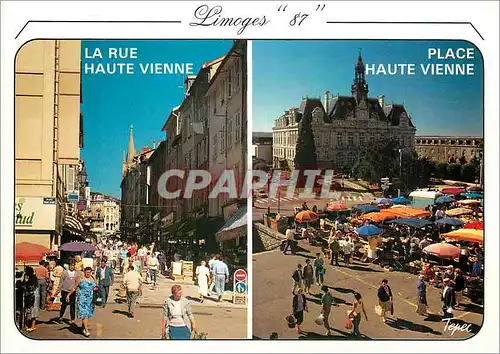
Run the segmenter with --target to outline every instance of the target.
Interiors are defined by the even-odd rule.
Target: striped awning
[[[76,218],[72,216],[66,214],[65,219],[65,223],[64,227],[73,234],[77,235],[79,234],[83,234],[84,230],[83,226],[80,221]]]
[[[239,209],[229,218],[225,224],[216,234],[216,241],[219,242],[225,241],[239,237],[245,235],[247,230],[247,209],[246,205]]]

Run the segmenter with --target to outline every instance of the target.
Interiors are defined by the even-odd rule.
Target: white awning
[[[247,206],[245,205],[239,209],[229,218],[225,224],[216,234],[216,241],[220,242],[232,239],[235,239],[241,236],[246,235],[247,229]]]

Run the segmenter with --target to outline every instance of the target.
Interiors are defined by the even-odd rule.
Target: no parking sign
[[[248,288],[247,283],[247,275],[246,271],[242,269],[239,269],[235,271],[233,278],[233,303],[237,304],[246,304],[246,300]]]

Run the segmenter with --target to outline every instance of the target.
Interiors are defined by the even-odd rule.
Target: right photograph
[[[379,40],[255,40],[253,44],[252,154],[254,175],[252,188],[253,292],[253,339],[408,340],[462,340],[470,338],[480,331],[483,321],[484,305],[484,155],[483,125],[484,107],[484,73],[482,53],[469,41]]]

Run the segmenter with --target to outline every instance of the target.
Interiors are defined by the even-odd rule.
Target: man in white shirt
[[[346,266],[349,266],[350,264],[350,259],[352,251],[352,245],[349,241],[345,240],[343,241],[342,247],[344,255],[344,261]]]
[[[210,279],[209,287],[208,292],[211,295],[215,286],[215,279],[213,275],[212,275]],[[213,266],[213,263],[217,261],[217,256],[212,254],[212,255],[209,261],[208,262],[208,268],[211,270]]]
[[[286,238],[286,243],[283,252],[283,254],[287,254],[286,253],[289,248],[292,254],[296,253],[294,251],[294,244],[293,246],[294,239],[294,233],[291,227],[288,227],[285,234]]]
[[[435,220],[438,220],[444,217],[444,213],[443,210],[439,209],[438,208],[435,214]]]
[[[141,276],[138,272],[134,271],[134,268],[131,264],[128,268],[128,272],[125,275],[123,279],[123,284],[126,290],[127,294],[127,301],[128,307],[129,317],[134,317],[134,310],[139,296],[141,291],[141,287],[142,281]]]
[[[157,278],[156,277],[157,271],[159,264],[157,257],[154,255],[153,255],[149,258],[147,266],[149,274],[150,274],[150,279],[153,283],[153,286],[156,286],[156,282]]]

